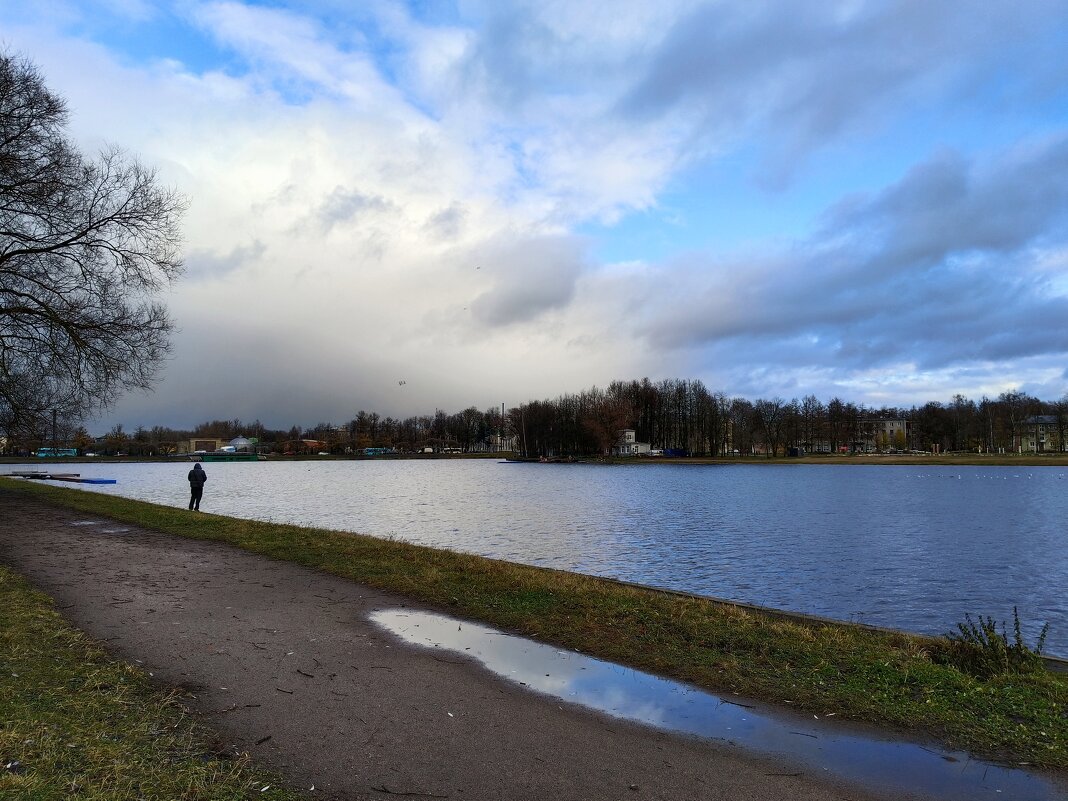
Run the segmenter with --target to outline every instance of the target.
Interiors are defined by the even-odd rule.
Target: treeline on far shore
[[[610,454],[619,443],[621,430],[633,430],[635,440],[653,449],[699,456],[746,454],[784,456],[794,447],[809,452],[911,451],[1008,453],[1040,451],[1064,452],[1068,443],[1068,396],[1051,402],[1014,390],[976,400],[959,395],[913,407],[871,407],[834,397],[825,402],[811,394],[799,399],[733,397],[708,389],[700,380],[670,379],[653,382],[647,378],[616,382],[551,399],[530,401],[510,408],[494,407],[398,418],[360,409],[351,420],[271,430],[258,421],[212,420],[187,431],[160,426],[126,431],[120,424],[102,436],[93,436],[83,427],[48,419],[20,432],[8,431],[3,450],[6,455],[24,455],[51,444],[107,454],[122,453],[134,456],[164,455],[199,437],[229,440],[238,437],[252,439],[259,451],[280,453],[319,452],[350,455],[366,448],[383,448],[405,453],[447,449],[465,452],[511,451],[530,456],[584,456]]]

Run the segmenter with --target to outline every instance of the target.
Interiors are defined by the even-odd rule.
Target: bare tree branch
[[[37,426],[41,417],[56,410],[75,418],[103,409],[129,388],[149,388],[169,348],[173,322],[155,295],[182,274],[180,224],[186,201],[176,192],[159,184],[155,172],[114,146],[106,148],[93,160],[86,159],[65,136],[68,114],[64,100],[48,90],[38,69],[25,58],[0,52],[0,428],[12,432]]]

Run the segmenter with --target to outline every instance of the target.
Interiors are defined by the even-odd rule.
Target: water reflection
[[[905,793],[918,792],[949,801],[968,801],[994,793],[1019,801],[1052,801],[1065,798],[1068,788],[1041,776],[976,760],[961,752],[944,752],[914,744],[881,740],[850,733],[831,720],[780,716],[675,682],[513,636],[480,625],[435,614],[406,610],[379,610],[370,619],[411,644],[446,649],[472,657],[494,673],[536,691],[618,717],[666,729],[728,742],[763,753],[784,756],[809,771],[828,771],[873,790]]]

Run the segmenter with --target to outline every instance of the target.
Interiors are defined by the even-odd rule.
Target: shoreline
[[[288,456],[264,453],[265,458],[258,461],[277,462],[307,461],[312,462],[337,461],[369,462],[374,461],[415,461],[494,460],[516,464],[633,465],[716,466],[741,465],[813,465],[836,466],[872,465],[889,466],[974,466],[1068,467],[1068,453],[1030,454],[899,454],[811,455],[800,457],[726,456],[666,457],[662,456],[598,457],[594,456],[552,457],[543,463],[538,457],[519,457],[509,453],[468,453],[464,454],[387,454],[375,456],[325,455]],[[112,456],[51,458],[0,456],[0,464],[35,464],[44,469],[51,465],[69,464],[156,463],[189,462],[198,460],[192,453],[167,456]]]
[[[401,594],[450,614],[460,615],[618,663],[718,691],[727,691],[818,713],[833,709],[843,717],[936,738],[949,746],[967,748],[979,755],[1068,770],[1068,676],[1044,672],[978,680],[944,664],[944,641],[811,619],[784,618],[770,612],[559,571],[532,567],[365,536],[202,514],[120,498],[2,479],[0,490],[194,539],[216,540]]]
[[[263,768],[279,774],[291,788],[316,787],[315,798],[376,798],[388,792],[434,797],[587,799],[723,797],[749,801],[774,797],[813,801],[886,801],[896,798],[892,758],[870,773],[851,759],[832,766],[812,750],[860,739],[933,768],[928,782],[904,780],[911,797],[942,801],[966,801],[971,792],[939,794],[940,782],[955,777],[961,763],[972,766],[963,787],[1025,788],[1036,801],[1057,798],[1063,779],[1034,769],[1011,770],[952,751],[957,766],[943,764],[937,744],[925,738],[917,745],[874,728],[843,723],[835,716],[771,710],[754,700],[730,695],[701,718],[738,726],[730,717],[774,714],[786,741],[771,753],[745,743],[652,727],[567,696],[556,701],[542,694],[542,681],[561,689],[577,672],[575,690],[588,685],[598,666],[570,650],[555,665],[541,654],[559,654],[557,647],[482,629],[465,615],[447,617],[441,634],[432,631],[418,601],[217,542],[164,534],[136,524],[117,526],[102,516],[47,505],[29,497],[2,493],[0,535],[7,561],[54,598],[63,615],[165,691],[176,688],[193,718],[203,720],[229,755],[249,755],[272,799],[278,785],[262,775]],[[56,750],[60,759],[69,744],[84,756],[71,776],[50,781],[85,788],[81,796],[98,801],[137,794],[114,792],[98,778],[111,763],[94,770],[97,740],[113,741],[106,718],[91,726],[84,737],[61,739]],[[494,671],[481,663],[487,652],[475,641],[450,651],[442,635],[476,636],[484,630],[493,656],[515,648],[517,673]],[[115,688],[94,683],[59,681],[58,713],[80,709],[83,693],[108,702]],[[16,739],[10,752],[27,764],[26,778],[48,770],[24,739]],[[125,775],[152,796],[153,782]],[[33,641],[34,626],[9,626]],[[396,626],[383,626],[382,610],[393,616]],[[25,677],[3,677],[14,688]],[[685,701],[691,687],[673,695]],[[172,768],[164,753],[160,769]],[[49,666],[44,653],[35,662]]]
[[[902,637],[935,643],[943,639],[939,637],[890,627],[833,618],[829,617],[748,603],[713,596],[694,593],[607,577],[597,577],[601,580],[626,587],[706,602],[807,625],[824,625],[848,628],[893,638]],[[1048,671],[1068,675],[1068,657],[1054,656],[1042,654],[1039,657]]]

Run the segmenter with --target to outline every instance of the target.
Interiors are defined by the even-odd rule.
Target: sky
[[[185,273],[164,295],[178,330],[154,392],[128,394],[93,425],[190,427],[210,419],[259,419],[271,427],[348,421],[360,408],[398,416],[523,403],[629,378],[691,377],[732,396],[841,398],[873,406],[904,405],[1020,389],[1052,401],[1068,391],[1068,14],[1062,1],[664,0],[475,0],[216,2],[149,0],[0,0],[0,46],[31,58],[71,109],[70,135],[88,154],[118,143],[186,195]]]

